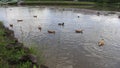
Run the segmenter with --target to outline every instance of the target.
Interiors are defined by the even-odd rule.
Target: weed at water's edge
[[[28,54],[33,54],[37,53],[34,48],[30,47],[32,48],[27,48],[25,49],[23,45],[24,44],[18,43],[20,42],[15,42],[15,40],[14,36],[9,37],[5,35],[5,28],[2,23],[1,21],[0,24],[0,68],[29,68],[33,65],[33,67],[31,68],[39,68],[35,65],[31,64],[33,63],[31,59],[30,58],[30,57],[34,58],[34,56]],[[22,56],[26,56],[30,59],[26,59],[28,60],[24,59],[25,60],[27,61],[23,61],[23,59],[22,57],[22,62],[20,61]],[[7,30],[9,31],[8,33],[8,35],[11,30]]]

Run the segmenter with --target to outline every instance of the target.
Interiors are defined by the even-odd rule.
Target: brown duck
[[[32,17],[37,18],[36,14],[35,16]]]
[[[20,19],[18,20],[17,21],[17,22],[21,22],[24,21]]]
[[[99,46],[103,46],[105,44],[104,39],[101,39],[98,43]]]
[[[76,33],[83,33],[83,30],[79,29],[81,30],[75,30]]]
[[[48,30],[48,33],[52,33],[55,34],[55,31],[52,30]]]

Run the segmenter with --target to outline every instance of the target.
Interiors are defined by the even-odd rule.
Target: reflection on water
[[[15,35],[20,41],[24,43],[28,46],[34,44],[36,45],[38,49],[42,49],[44,52],[46,64],[51,68],[119,68],[120,56],[120,41],[119,43],[120,37],[120,29],[119,31],[120,24],[120,20],[117,15],[118,14],[110,14],[106,16],[104,15],[97,16],[95,13],[96,13],[96,11],[80,9],[66,8],[62,9],[64,8],[54,7],[10,7],[6,8],[0,8],[0,19],[5,22],[4,25],[15,31]],[[102,48],[98,46],[98,42],[101,38],[105,40],[105,44]],[[77,29],[83,29],[83,34],[79,33],[75,33],[76,28]],[[57,33],[53,34],[50,34],[46,31],[53,30]],[[64,26],[58,26],[58,23],[61,23],[64,22]],[[20,19],[24,21],[19,22],[16,20]],[[10,27],[9,24],[13,24],[13,28]],[[38,29],[39,25],[42,29],[41,31]],[[38,17],[33,17],[36,16]]]

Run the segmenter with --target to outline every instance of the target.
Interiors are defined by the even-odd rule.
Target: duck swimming
[[[32,16],[35,18],[37,18],[37,16]]]
[[[100,14],[100,12],[97,12],[98,17]]]
[[[13,27],[13,24],[10,24],[10,27]]]
[[[99,46],[103,46],[105,44],[104,39],[101,39],[98,43]]]
[[[52,30],[48,30],[48,33],[52,33],[55,34],[55,31]]]
[[[41,31],[42,28],[40,26],[37,28]]]
[[[24,20],[18,19],[17,22],[22,22]]]
[[[83,33],[83,30],[79,29],[81,30],[75,30],[76,33]]]
[[[62,23],[58,23],[59,26],[64,26],[64,22]]]
[[[120,16],[117,17],[120,19]]]

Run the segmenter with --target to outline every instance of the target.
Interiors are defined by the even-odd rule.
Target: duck
[[[12,10],[11,8],[10,10]]]
[[[41,31],[42,28],[40,26],[37,28]]]
[[[16,20],[19,22],[20,22],[24,21],[21,19]]]
[[[48,30],[48,33],[52,33],[55,34],[55,31],[52,30]]]
[[[32,17],[37,18],[36,14],[35,16]]]
[[[105,44],[104,39],[101,39],[98,43],[99,46],[103,46]]]
[[[83,30],[79,29],[81,30],[75,30],[76,33],[83,33]]]
[[[100,12],[97,12],[98,17],[100,14]]]
[[[13,27],[13,24],[10,24],[10,27]]]
[[[64,26],[64,22],[62,23],[58,23],[59,26]]]
[[[120,16],[117,17],[120,19]]]

